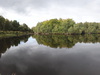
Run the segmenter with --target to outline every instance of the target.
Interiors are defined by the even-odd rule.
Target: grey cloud
[[[56,8],[56,5],[63,6],[61,5],[68,6],[81,6],[79,7],[84,6],[90,2],[90,0],[1,0],[0,3],[0,7],[13,9],[14,10],[21,11],[26,10],[27,7],[31,7],[33,9],[39,9],[44,8],[51,7],[51,5],[55,5]]]
[[[99,15],[100,9],[99,10],[100,5],[100,1],[98,0],[0,0],[0,8],[4,10],[2,11],[0,11],[0,15],[2,15],[12,20],[15,19],[16,19],[20,22],[22,23],[27,22],[25,23],[31,26],[29,27],[33,27],[34,24],[34,27],[37,23],[38,22],[49,19],[54,18],[73,18],[76,22],[93,21],[97,21],[98,23],[99,19]],[[16,18],[12,16],[12,12],[15,16],[18,15],[18,17],[16,17]],[[29,20],[30,18],[31,20],[30,22]],[[33,21],[34,19],[34,22],[31,21]]]
[[[48,47],[43,46],[37,47],[32,45],[32,48],[30,45],[29,49],[26,45],[23,49],[23,47],[19,48],[16,48],[15,51],[17,52],[11,52],[13,51],[13,47],[12,50],[7,53],[9,54],[5,53],[7,54],[3,56],[2,57],[0,60],[0,73],[3,75],[11,75],[11,73],[16,72],[17,72],[18,75],[34,75],[32,74],[39,75],[95,75],[100,74],[99,67],[100,69],[100,64],[99,66],[100,61],[93,60],[96,58],[99,59],[100,55],[98,54],[100,53],[99,49],[95,50],[93,48],[93,53],[92,53],[88,50],[89,51],[84,51],[84,49],[80,52],[73,52],[74,50],[77,51],[77,47],[76,49],[69,49],[71,50],[63,49],[62,50],[56,49],[58,50],[50,48],[48,50]],[[95,55],[94,53],[95,51]]]

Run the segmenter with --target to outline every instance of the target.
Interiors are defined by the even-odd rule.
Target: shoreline
[[[19,34],[21,33],[17,34],[11,33],[12,34],[8,33],[10,34],[0,34],[0,38],[7,38],[11,37],[24,36],[33,35],[35,33],[25,33],[21,34],[23,33]]]
[[[34,33],[34,35],[80,35],[93,34],[100,34],[100,33],[86,33],[82,34],[78,33],[69,33],[71,34],[67,33]]]

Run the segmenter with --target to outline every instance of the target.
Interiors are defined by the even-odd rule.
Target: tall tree
[[[0,30],[4,30],[5,28],[5,23],[4,25],[5,21],[5,18],[2,16],[0,16]]]

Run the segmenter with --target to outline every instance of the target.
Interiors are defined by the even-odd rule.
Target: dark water
[[[0,38],[0,56],[1,54],[0,63],[0,75],[100,75],[100,35],[82,35],[84,36],[78,35],[74,36],[54,35],[48,35],[50,36],[44,35],[46,36],[40,35],[35,35],[31,36],[26,36],[7,38]]]

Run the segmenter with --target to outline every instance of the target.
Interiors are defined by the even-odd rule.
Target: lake
[[[98,35],[93,34],[95,35],[72,35],[68,36],[64,35],[36,35],[28,36],[12,37],[6,38],[8,37],[2,38],[0,38],[0,75],[100,75],[100,37],[99,33]]]

